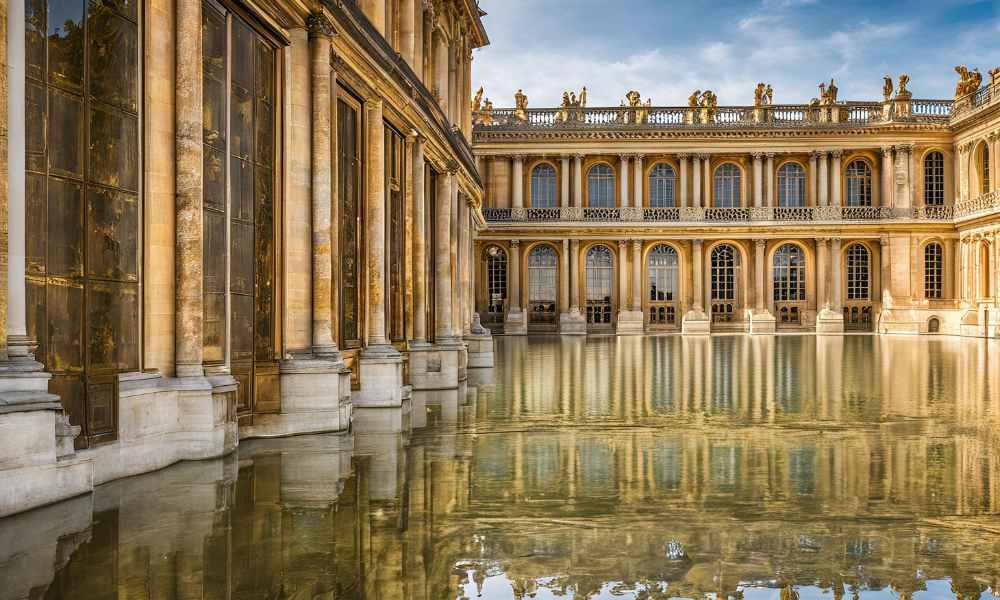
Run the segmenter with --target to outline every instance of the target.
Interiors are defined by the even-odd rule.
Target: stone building
[[[473,147],[485,186],[484,216],[489,226],[476,237],[476,304],[486,326],[508,334],[549,331],[563,334],[748,331],[943,333],[995,337],[998,324],[997,227],[1000,202],[996,161],[1000,136],[1000,70],[994,68],[984,86],[978,71],[957,67],[961,76],[954,101],[913,99],[904,74],[896,90],[887,77],[882,101],[841,101],[834,82],[820,86],[820,96],[807,105],[775,105],[770,85],[758,84],[753,106],[719,106],[714,92],[695,91],[686,107],[655,107],[632,90],[618,108],[587,108],[586,91],[564,95],[560,108],[529,108],[521,91],[512,110],[483,106],[474,115]]]
[[[91,490],[94,485],[179,461],[225,455],[243,438],[347,430],[353,405],[397,407],[411,389],[456,389],[467,368],[492,365],[492,340],[473,318],[470,249],[473,232],[483,227],[481,183],[469,144],[472,50],[489,43],[474,0],[384,0],[244,3],[238,0],[157,0],[97,3],[32,0],[4,4],[4,85],[2,196],[0,367],[0,516]]]

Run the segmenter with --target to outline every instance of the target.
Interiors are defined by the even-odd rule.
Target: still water
[[[429,600],[730,598],[747,600],[996,598],[1000,586],[1000,343],[969,339],[781,336],[697,338],[669,337],[573,339],[497,338],[496,369],[472,371],[467,387],[451,392],[416,393],[405,408],[357,411],[352,434],[244,442],[230,458],[184,464],[100,487],[94,494],[0,521],[0,595],[4,598]]]

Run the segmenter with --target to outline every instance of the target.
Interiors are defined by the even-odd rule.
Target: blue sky
[[[951,98],[957,77],[952,68],[960,63],[979,68],[986,79],[989,69],[1000,65],[1000,0],[879,1],[831,0],[680,1],[661,0],[480,0],[491,45],[474,51],[473,90],[482,85],[497,107],[513,106],[513,92],[523,87],[532,107],[557,106],[563,91],[588,86],[588,106],[617,106],[628,89],[635,89],[658,105],[683,105],[693,89],[713,89],[722,105],[752,104],[754,83],[764,81],[773,84],[775,103],[802,103],[818,95],[817,83],[836,77],[840,100],[881,99],[882,76],[909,73],[911,90],[917,98]]]

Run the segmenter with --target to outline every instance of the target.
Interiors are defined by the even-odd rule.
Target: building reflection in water
[[[183,463],[157,473],[116,481],[87,496],[0,521],[0,598],[338,599],[425,600],[472,598],[729,598],[791,600],[813,598],[986,598],[1000,593],[1000,394],[996,392],[998,342],[945,338],[735,336],[704,338],[498,338],[496,370],[471,372],[468,385],[453,391],[415,393],[404,409],[359,409],[351,436],[310,436],[242,443],[236,455],[219,460]]]

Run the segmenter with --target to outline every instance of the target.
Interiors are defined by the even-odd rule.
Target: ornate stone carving
[[[956,85],[955,96],[956,100],[977,91],[981,85],[982,81],[982,76],[977,67],[971,71],[964,65],[955,66],[955,72],[959,74],[960,79]]]
[[[306,26],[309,38],[322,37],[333,37],[335,30],[332,23],[323,12],[314,12],[309,15],[306,20]]]
[[[514,115],[517,120],[521,122],[526,122],[528,119],[527,115],[528,97],[524,94],[522,89],[519,89],[515,94],[515,104]]]

